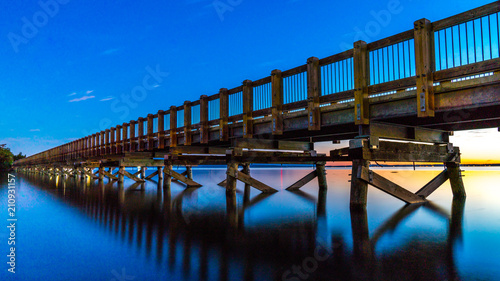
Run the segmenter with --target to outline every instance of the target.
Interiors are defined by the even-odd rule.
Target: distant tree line
[[[24,155],[20,152],[19,154],[15,155],[11,152],[9,148],[4,144],[0,144],[0,171],[3,171],[8,170],[11,168],[14,161],[24,158],[26,158],[26,155]]]

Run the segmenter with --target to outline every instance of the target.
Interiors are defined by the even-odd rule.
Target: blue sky
[[[315,56],[321,58],[340,52],[359,38],[358,30],[362,30],[383,11],[390,11],[390,19],[379,23],[380,28],[362,38],[369,42],[413,28],[413,22],[424,17],[434,21],[492,2],[479,0],[471,1],[433,1],[431,6],[423,1],[410,0],[370,1],[312,1],[298,0],[274,1],[222,0],[132,1],[22,0],[1,3],[0,48],[0,98],[2,105],[0,124],[0,143],[7,143],[15,153],[21,151],[30,155],[93,133],[182,103],[186,100],[196,100],[203,94],[215,94],[219,88],[234,88],[246,79],[255,80],[269,75],[272,69],[285,70],[305,63],[308,57]]]

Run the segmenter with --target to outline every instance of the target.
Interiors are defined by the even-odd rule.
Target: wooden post
[[[186,146],[190,146],[192,142],[191,130],[192,124],[191,106],[191,102],[189,101],[185,101],[184,104],[184,145]]]
[[[92,134],[90,138],[90,151],[89,156],[94,157],[92,156],[97,156],[94,154],[95,150],[95,141],[96,141],[95,139],[96,135],[94,134]]]
[[[83,142],[83,157],[86,158],[87,156],[88,137],[84,137]],[[56,159],[57,155],[57,149],[54,149],[54,160]]]
[[[171,164],[167,164],[166,166],[165,164],[164,171],[165,176],[164,183],[164,188],[166,189],[171,187],[172,177],[170,174],[171,173],[165,173],[165,171],[171,171],[173,167]]]
[[[141,179],[145,179],[146,177],[145,172],[146,174],[146,170],[147,168],[145,167],[141,167],[140,169],[140,173]]]
[[[362,41],[358,41],[354,43],[353,65],[354,71],[354,84],[355,106],[354,110],[355,122],[356,125],[366,125],[370,123],[369,114],[369,100],[368,96],[369,74],[369,64],[367,46],[366,42]]]
[[[109,155],[111,151],[110,146],[110,129],[106,129],[105,132],[105,152],[106,150],[105,154],[108,155]]]
[[[100,134],[96,133],[92,135],[93,137],[93,144],[92,155],[94,156],[98,156],[98,151],[99,139],[99,135]],[[67,150],[66,148],[65,150]],[[66,147],[67,149],[67,146]]]
[[[96,156],[100,156],[100,139],[101,135],[99,132],[95,134],[96,136],[95,150],[95,154]],[[71,142],[68,148],[70,155],[72,150],[72,146]],[[69,160],[70,158],[71,160],[71,155],[70,156]]]
[[[228,167],[227,173],[226,188],[226,192],[233,192],[236,190],[237,182],[237,175],[234,175],[230,174],[230,171],[238,171],[238,163],[232,162],[227,165]]]
[[[134,140],[136,136],[136,127],[137,121],[133,120],[131,120],[130,123],[130,129],[129,146],[129,152],[131,152],[135,151],[135,140]]]
[[[244,80],[243,83],[243,93],[242,91],[243,99],[243,138],[252,138],[253,136],[253,82],[250,80]]]
[[[158,139],[158,149],[164,149],[165,147],[165,136],[164,119],[165,113],[163,110],[159,110],[158,113],[158,127],[157,131],[158,131],[157,135]]]
[[[209,143],[209,132],[208,117],[208,98],[205,94],[200,97],[200,126],[201,124],[200,133],[200,143],[205,144]]]
[[[320,190],[326,190],[327,188],[327,182],[326,173],[325,164],[316,164],[316,168],[318,180],[318,182]]]
[[[158,179],[159,182],[163,180],[163,167],[157,167]]]
[[[365,208],[367,201],[367,194],[368,184],[357,177],[359,172],[360,174],[363,167],[369,169],[369,161],[357,159],[352,161],[351,189],[350,196],[350,204],[351,208],[355,208],[360,207]]]
[[[219,92],[220,108],[220,123],[219,127],[220,131],[220,141],[228,141],[229,139],[229,129],[228,125],[229,109],[229,100],[228,91],[226,88],[222,88]]]
[[[104,175],[103,170],[104,172],[104,167],[100,166],[99,169],[99,176],[98,174],[99,181],[103,181],[104,179]]]
[[[111,133],[111,154],[116,154],[116,129],[117,128],[113,127],[110,129]]]
[[[433,81],[434,61],[434,33],[432,30],[432,25],[430,21],[426,19],[422,19],[414,22],[414,33],[415,55],[416,76],[417,80],[416,84],[417,88],[417,109],[418,117],[434,117],[435,113]]]
[[[320,130],[321,128],[320,98],[321,94],[321,69],[319,63],[319,59],[315,57],[312,57],[307,60],[307,87],[308,109],[308,130]]]
[[[118,177],[118,181],[119,183],[123,183],[124,181],[124,174],[125,168],[124,166],[120,166],[119,168]]]
[[[153,135],[154,128],[153,124],[154,122],[154,115],[152,114],[148,114],[147,119],[147,149],[150,150],[154,149],[154,133]]]
[[[140,117],[138,120],[138,147],[137,151],[143,151],[144,149],[144,118]]]
[[[283,133],[283,83],[282,72],[279,70],[274,70],[271,72],[272,94],[272,129],[273,135],[282,135]]]
[[[101,131],[100,134],[100,144],[101,142],[100,149],[100,155],[105,155],[106,153],[106,148],[105,135],[105,131]]]
[[[250,196],[251,189],[250,191],[251,185],[247,183],[245,183],[244,190],[244,202],[246,199],[248,203]],[[250,176],[250,165],[249,163],[245,163],[242,165],[242,169],[241,172],[249,176]]]
[[[122,152],[122,143],[121,139],[122,133],[121,131],[122,127],[121,125],[117,125],[116,128],[116,141],[115,139],[116,153],[118,154]]]
[[[186,177],[189,179],[193,180],[193,178],[192,167],[190,166],[186,166]]]
[[[127,147],[128,139],[128,130],[129,124],[127,123],[123,123],[122,128],[122,152],[129,151],[129,148]]]
[[[452,187],[453,196],[457,198],[465,198],[466,194],[463,182],[460,168],[459,164],[455,162],[447,162],[446,164],[448,176],[450,181],[451,189]]]
[[[175,106],[171,106],[170,111],[170,147],[176,147],[177,145],[177,109]]]

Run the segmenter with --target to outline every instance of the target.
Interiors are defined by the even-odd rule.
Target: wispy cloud
[[[102,52],[101,55],[110,55],[115,53],[119,51],[121,49],[115,48],[110,48],[112,49],[108,49]]]
[[[93,90],[90,90],[86,91],[86,94],[89,94],[93,92]]]
[[[95,96],[84,96],[80,98],[76,98],[69,101],[70,102],[75,102],[86,101],[84,100],[95,98]]]
[[[112,100],[115,98],[110,96],[108,97],[106,97],[100,100],[102,102],[103,101],[107,101]]]
[[[77,94],[78,93],[74,92],[68,95],[69,96],[73,96]]]
[[[42,130],[38,129],[30,129],[30,132],[39,132]]]

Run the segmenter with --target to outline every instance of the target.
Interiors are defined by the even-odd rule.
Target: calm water
[[[17,175],[16,275],[7,272],[8,234],[4,225],[0,234],[2,261],[1,280],[301,280],[500,280],[500,171],[466,168],[464,181],[468,195],[466,201],[453,200],[448,182],[429,197],[431,203],[421,206],[409,206],[370,186],[366,212],[349,212],[349,169],[331,169],[327,170],[328,192],[318,192],[317,182],[313,181],[296,193],[283,190],[311,170],[290,169],[252,169],[252,176],[282,191],[271,195],[263,195],[253,188],[246,194],[244,184],[239,185],[237,195],[226,197],[225,189],[215,185],[225,178],[225,169],[194,169],[194,178],[205,185],[198,189],[188,189],[174,182],[169,190],[152,180],[141,186],[126,181],[123,189],[106,180],[102,183],[33,175]],[[421,168],[416,171],[377,169],[380,174],[415,191],[441,171]],[[7,179],[5,174],[1,176],[0,203],[4,219],[3,224],[7,226]]]

